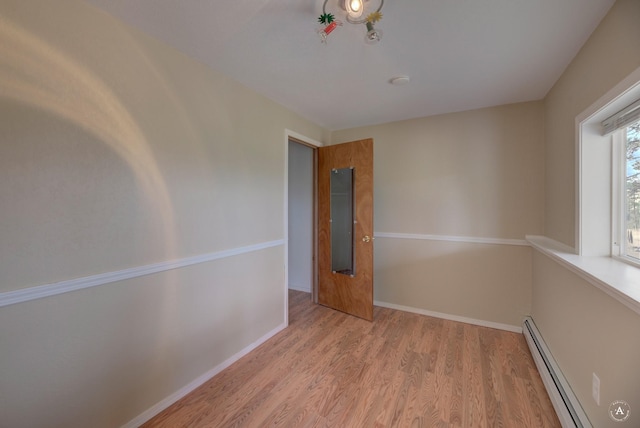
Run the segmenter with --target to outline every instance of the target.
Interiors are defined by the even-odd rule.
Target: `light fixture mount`
[[[324,0],[322,14],[317,20],[325,26],[317,31],[322,41],[326,44],[327,37],[337,26],[342,25],[341,19],[336,19],[336,14],[339,18],[343,13],[345,21],[351,24],[365,24],[367,31],[365,37],[365,42],[369,44],[377,43],[382,38],[382,31],[374,28],[374,24],[379,21],[382,17],[381,11],[384,4],[384,0]],[[336,4],[339,8],[336,12],[334,8],[326,7],[330,2]]]
[[[401,76],[396,76],[391,78],[389,81],[390,84],[397,86],[401,86],[406,84],[410,82],[410,77],[405,75],[399,75]]]

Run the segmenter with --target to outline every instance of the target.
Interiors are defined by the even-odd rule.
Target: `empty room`
[[[640,427],[640,65],[640,0],[465,1],[323,0],[196,1],[146,0],[0,0],[0,427],[418,427]]]

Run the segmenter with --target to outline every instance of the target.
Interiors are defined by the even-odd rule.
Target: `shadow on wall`
[[[177,241],[173,204],[164,178],[148,141],[131,113],[110,87],[94,73],[43,39],[7,19],[0,19],[0,107],[5,118],[17,119],[1,125],[0,153],[9,154],[1,159],[3,184],[0,188],[3,209],[1,228],[4,239],[0,246],[0,265],[4,275],[0,293],[134,266],[150,257],[169,260],[176,258]],[[160,284],[156,290],[163,317],[155,322],[155,334],[133,337],[142,323],[131,302],[111,306],[107,299],[99,300],[103,289],[93,293],[95,305],[109,314],[105,322],[93,323],[93,316],[85,316],[83,324],[77,326],[77,337],[92,337],[97,329],[106,330],[125,341],[155,340],[159,345],[178,317],[178,294],[175,285]],[[21,343],[36,347],[38,355],[51,356],[64,351],[60,348],[37,341],[35,333],[21,338]],[[105,376],[115,376],[122,359],[121,355],[111,361],[96,360],[94,368]],[[149,380],[161,372],[162,364],[157,361],[147,364]],[[113,333],[113,312],[117,307],[119,321],[128,326]],[[93,351],[83,348],[77,342],[73,359],[80,359]],[[71,305],[66,314],[84,314],[83,306]],[[74,302],[89,292],[79,292],[68,298],[67,302]],[[141,290],[131,287],[132,302]],[[108,391],[100,391],[102,399],[108,401]],[[37,304],[48,305],[50,300],[40,300]],[[88,399],[96,394],[77,394]],[[18,364],[19,356],[11,363]]]
[[[27,105],[50,113],[83,129],[104,143],[129,165],[145,195],[161,217],[166,256],[172,258],[175,247],[172,204],[165,183],[145,137],[128,111],[108,86],[88,70],[52,46],[11,22],[3,20],[0,26],[0,39],[4,40],[0,47],[0,63],[3,71],[0,75],[0,94],[22,105]]]

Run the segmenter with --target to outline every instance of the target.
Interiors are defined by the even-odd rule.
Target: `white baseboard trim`
[[[193,265],[257,251],[276,246],[284,245],[284,240],[276,240],[206,254],[152,264],[116,271],[110,272],[64,281],[0,293],[0,307],[79,290],[125,280]]]
[[[151,407],[121,427],[122,428],[137,428],[203,384],[250,352],[287,327],[287,325],[283,323],[240,351],[197,378],[188,384]]]
[[[374,305],[377,306],[409,312],[454,321],[475,325],[508,331],[518,333],[522,333],[522,327],[482,320],[437,312],[424,309],[390,303],[379,301],[374,301]]]
[[[388,238],[403,239],[424,240],[456,242],[482,244],[505,245],[520,246],[529,246],[529,243],[523,239],[489,238],[461,236],[437,235],[399,233],[375,232],[374,235],[377,238]]]
[[[289,283],[288,288],[289,289],[310,293],[311,291],[311,287],[307,285],[307,286],[301,284],[297,284]]]

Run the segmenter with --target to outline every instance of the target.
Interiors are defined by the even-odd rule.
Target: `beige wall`
[[[615,400],[625,400],[631,405],[631,426],[638,426],[640,405],[640,378],[637,363],[640,347],[637,333],[640,326],[640,317],[590,284],[544,256],[535,253],[533,260],[533,296],[532,315],[536,323],[594,426],[620,426],[609,419],[607,413],[608,405]],[[575,238],[575,118],[583,111],[640,65],[640,2],[633,0],[618,0],[545,99],[545,227],[547,236],[573,247]],[[601,403],[598,407],[591,397],[592,372],[599,375],[601,382]]]
[[[640,65],[640,27],[638,23],[640,4],[637,0],[618,0],[556,83],[545,99],[545,235],[573,247],[575,243],[575,173],[576,140],[575,135],[575,118],[583,111]]]
[[[640,375],[637,368],[640,351],[640,337],[637,333],[640,328],[640,316],[569,270],[542,254],[534,251],[533,266],[534,289],[533,296],[533,320],[594,427],[615,427],[621,424],[608,418],[608,407],[614,400],[623,400],[629,403],[631,408],[631,419],[627,424],[635,427],[640,416],[633,409],[640,409]],[[600,391],[600,406],[596,406],[591,394],[593,372],[597,374],[601,382]]]
[[[1,0],[0,5],[0,263],[1,292],[269,241],[283,239],[285,127],[321,142],[328,132],[178,53],[131,30],[82,2]],[[120,426],[284,323],[284,246],[278,247],[75,292],[0,308],[0,415],[9,426]],[[375,139],[375,215],[377,232],[521,240],[526,234],[541,234],[574,245],[574,117],[640,64],[640,1],[619,0],[545,100],[334,132],[332,143],[370,137]],[[632,338],[638,326],[638,316],[543,256],[515,245],[381,238],[376,240],[376,300],[515,326],[530,311],[593,422],[606,427],[606,401],[624,399],[640,410],[634,357],[640,354],[640,344]],[[591,372],[601,376],[603,404],[598,408],[590,399]]]
[[[4,292],[283,239],[285,147],[285,127],[321,142],[326,131],[293,113],[151,39],[132,31],[107,15],[80,1],[4,1],[0,2],[0,260],[0,292]],[[125,423],[285,323],[284,244],[255,252],[70,293],[0,308],[0,426],[117,426]]]
[[[537,234],[543,232],[543,102],[529,102],[340,131],[332,133],[332,143],[372,137],[374,141],[375,232],[496,239],[523,240],[526,234]],[[530,248],[512,245],[378,238],[375,242],[375,299],[389,303],[516,326],[520,325],[524,314],[529,314],[531,293]]]

